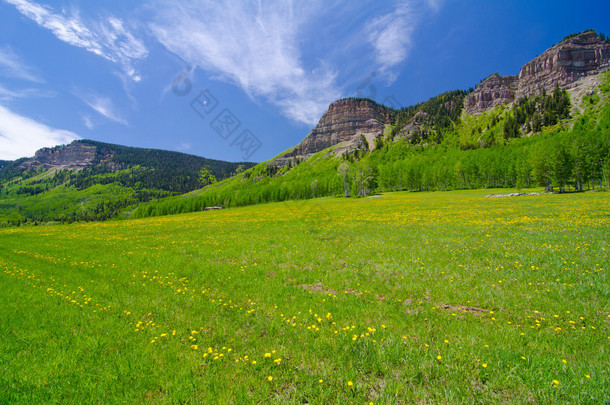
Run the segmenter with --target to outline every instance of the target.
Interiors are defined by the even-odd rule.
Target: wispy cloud
[[[192,147],[191,143],[186,142],[182,142],[175,146],[177,151],[184,152],[186,152],[192,149]]]
[[[17,90],[6,87],[0,83],[0,101],[7,101],[15,99],[38,98],[49,98],[54,97],[58,94],[55,91],[47,89],[37,88],[21,88]]]
[[[279,107],[283,114],[293,120],[314,126],[329,103],[344,95],[345,83],[338,80],[360,80],[360,77],[347,79],[339,72],[352,71],[367,72],[378,70],[390,76],[391,70],[407,58],[420,9],[435,7],[440,0],[405,0],[389,6],[370,0],[355,3],[345,0],[311,1],[263,0],[256,2],[215,2],[199,0],[177,0],[168,4],[159,0],[151,7],[153,11],[151,30],[158,41],[189,64],[200,67],[214,78],[219,78],[237,84],[252,98],[260,96]],[[364,31],[352,28],[356,19],[363,22]],[[350,49],[334,49],[325,44],[329,41],[341,48],[344,44]],[[321,49],[326,53],[320,54],[315,51]]]
[[[79,11],[75,9],[69,12],[56,13],[50,7],[26,0],[3,0],[13,5],[24,15],[43,27],[49,30],[59,39],[71,45],[79,47],[120,65],[125,73],[133,80],[137,82],[141,80],[141,76],[133,66],[134,62],[143,59],[148,55],[148,51],[143,42],[126,29],[124,23],[121,19],[111,16],[95,20],[87,20],[82,18]]]
[[[0,101],[7,101],[15,99],[34,98],[44,98],[55,97],[56,93],[50,90],[34,88],[27,88],[16,90],[9,89],[0,84]]]
[[[53,128],[24,116],[15,113],[0,105],[0,159],[5,160],[13,160],[23,157],[33,156],[35,151],[43,147],[49,147],[61,144],[65,144],[81,137],[72,132]]]
[[[86,127],[90,130],[94,129],[94,124],[92,120],[89,116],[86,115],[82,117],[83,123]]]
[[[92,93],[82,93],[77,91],[73,93],[92,109],[101,115],[113,121],[124,125],[128,125],[127,120],[121,116],[111,99],[107,97]],[[86,120],[84,124],[88,126]]]
[[[387,73],[393,68],[405,60],[412,45],[412,35],[415,30],[417,21],[417,15],[412,4],[406,2],[400,4],[393,10],[389,13],[373,19],[367,26],[368,36],[369,43],[374,47],[376,60],[382,72]]]
[[[11,47],[5,46],[0,48],[0,75],[13,78],[21,79],[37,83],[42,83],[43,81],[37,73],[25,63],[23,62],[22,58],[13,51]]]
[[[297,121],[312,124],[316,122],[322,110],[340,93],[334,82],[335,72],[329,67],[321,64],[312,69],[306,69],[301,59],[298,34],[312,10],[304,10],[305,6],[316,8],[319,2],[295,3],[285,1],[259,2],[229,2],[186,1],[158,5],[155,20],[151,27],[153,34],[167,49],[173,52],[190,64],[198,66],[220,78],[238,84],[250,97],[262,96],[279,106],[288,117]]]

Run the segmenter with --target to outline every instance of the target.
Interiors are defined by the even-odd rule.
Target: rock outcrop
[[[426,112],[422,111],[418,111],[405,125],[398,135],[400,137],[405,137],[410,140],[412,140],[415,134],[422,130],[423,127],[427,124],[429,124],[429,116]]]
[[[530,62],[523,66],[519,75],[519,87],[516,98],[540,94],[544,90],[549,91],[556,87],[565,88],[583,77],[600,73],[608,69],[610,61],[610,44],[594,31],[588,31],[568,39],[554,46]]]
[[[317,125],[307,137],[295,148],[285,154],[284,158],[301,157],[305,159],[322,150],[342,142],[346,148],[359,143],[363,134],[371,147],[374,143],[374,139],[383,135],[385,125],[389,123],[390,110],[369,100],[361,99],[344,99],[332,103],[322,117]]]
[[[75,141],[67,145],[63,145],[51,148],[44,148],[37,151],[34,157],[25,160],[20,164],[20,168],[42,167],[46,170],[53,168],[62,169],[69,169],[80,170],[96,163],[97,155],[97,148],[92,145],[88,145],[78,141]]]
[[[474,91],[467,96],[464,103],[464,108],[468,114],[479,113],[494,108],[499,105],[513,102],[517,93],[519,84],[519,76],[509,76],[501,77],[498,73],[494,73],[478,85]]]
[[[610,68],[610,44],[601,36],[594,31],[587,31],[567,39],[549,49],[539,56],[523,66],[518,76],[510,76],[502,77],[496,73],[490,76],[477,86],[475,90],[466,97],[464,107],[465,112],[470,114],[483,112],[500,105],[512,102],[522,97],[536,96],[545,91],[550,92],[557,86],[563,89],[569,89],[583,78],[603,72]]]

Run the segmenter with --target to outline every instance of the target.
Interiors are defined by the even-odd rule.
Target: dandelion
[[[272,376],[268,376],[267,380],[268,378],[268,381],[272,381],[273,379],[273,377]]]
[[[482,366],[483,368],[487,368],[487,364],[483,363]]]
[[[347,385],[351,387],[352,385],[353,387],[353,382],[351,381],[349,381],[348,380]]]
[[[553,380],[553,384],[558,385],[559,385],[559,381],[557,380]]]
[[[564,359],[562,359],[562,362],[565,364],[567,364],[567,361]]]
[[[589,379],[592,377],[590,375],[586,374],[585,373],[585,378]]]
[[[437,360],[440,360],[438,361],[442,360],[442,356],[438,355],[440,356],[437,356]]]
[[[319,379],[319,383],[323,383],[323,380],[321,379]]]
[[[271,357],[271,353],[265,353],[264,356],[266,358],[270,358]]]

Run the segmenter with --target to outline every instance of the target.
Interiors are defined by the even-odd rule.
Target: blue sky
[[[112,0],[101,2],[65,1],[0,0],[0,160],[31,156],[40,147],[65,143],[81,138],[141,147],[174,150],[212,158],[233,161],[264,161],[300,142],[311,130],[331,102],[344,96],[364,96],[386,104],[409,106],[448,90],[470,88],[495,71],[503,75],[519,74],[519,68],[570,33],[592,28],[610,35],[610,1],[573,1],[418,0],[384,1],[311,0],[305,1],[207,1],[191,0],[128,2]]]

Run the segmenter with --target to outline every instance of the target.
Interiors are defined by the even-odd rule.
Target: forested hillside
[[[247,162],[235,163],[214,160],[176,152],[128,147],[87,140],[81,140],[69,145],[39,150],[34,158],[26,158],[4,163],[0,168],[0,226],[57,221],[62,222],[103,220],[115,217],[125,209],[150,200],[183,194],[219,180],[225,179],[255,165]],[[85,167],[76,169],[74,161]]]
[[[511,106],[501,106],[479,115],[456,114],[456,103],[467,94],[461,91],[446,93],[425,103],[394,112],[391,131],[383,139],[379,138],[374,150],[370,152],[365,148],[337,157],[332,154],[332,148],[318,153],[308,160],[279,168],[271,161],[262,163],[232,178],[179,198],[172,198],[141,205],[133,214],[140,217],[202,210],[205,206],[218,205],[226,207],[323,196],[363,196],[378,192],[402,190],[423,191],[486,188],[518,188],[543,187],[548,191],[560,192],[609,189],[610,155],[610,106],[607,102],[610,96],[609,73],[605,73],[600,88],[583,97],[578,106],[572,106],[567,92],[557,89],[551,93],[518,100]],[[426,124],[418,128],[419,136],[400,135],[406,123],[422,111],[426,112]]]

